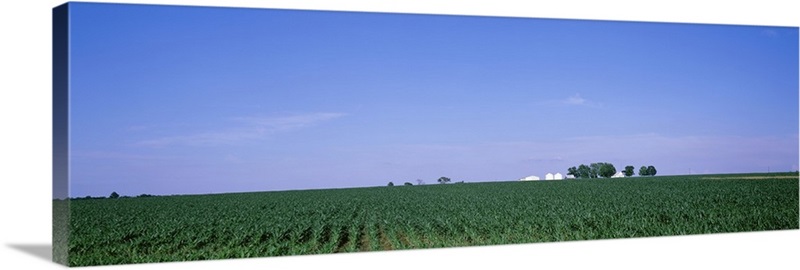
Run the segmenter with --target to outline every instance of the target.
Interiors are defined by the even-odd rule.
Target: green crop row
[[[754,179],[745,177],[720,179],[696,176],[551,181],[503,182],[294,191],[175,196],[72,201],[70,205],[69,264],[75,266],[272,256],[386,250],[560,241],[792,229],[798,229],[798,178],[794,177]]]

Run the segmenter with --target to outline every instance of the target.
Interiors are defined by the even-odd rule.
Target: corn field
[[[579,180],[469,183],[339,189],[170,196],[70,201],[68,252],[69,265],[78,266],[216,259],[408,249],[619,238],[772,230],[798,229],[798,179],[796,174],[759,174],[735,176],[674,176]]]

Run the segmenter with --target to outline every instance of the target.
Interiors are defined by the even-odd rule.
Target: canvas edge
[[[52,93],[53,97],[52,104],[52,164],[53,168],[52,173],[53,196],[52,207],[52,261],[59,264],[68,265],[69,221],[70,213],[68,196],[69,184],[69,79],[69,3],[65,3],[52,9]]]
[[[69,2],[53,8],[53,48],[52,68],[53,76],[53,102],[52,106],[53,126],[53,146],[52,150],[53,174],[53,262],[68,266],[69,212],[69,121],[69,7]],[[660,22],[595,19],[589,19],[533,17],[525,17],[490,15],[470,15],[427,13],[419,13],[353,10],[340,10],[292,8],[248,7],[226,6],[202,6],[175,4],[119,3],[111,3],[99,2],[94,4],[158,5],[162,6],[216,8],[247,8],[295,11],[344,12],[363,13],[374,13],[412,15],[429,15],[485,17],[534,19],[575,20],[621,22],[688,24],[723,25],[732,26],[758,26],[760,25],[715,23],[670,22]],[[780,27],[800,29],[800,26],[774,25],[763,25],[767,27]]]

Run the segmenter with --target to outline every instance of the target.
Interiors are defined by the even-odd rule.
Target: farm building
[[[552,180],[554,179],[554,175],[551,173],[547,173],[545,176],[545,180]]]
[[[531,175],[532,176],[528,176],[520,179],[520,181],[526,181],[539,180],[541,179],[537,176]]]
[[[560,173],[556,173],[554,176],[554,180],[560,180],[564,179],[563,175]]]
[[[621,172],[617,172],[617,173],[610,177],[615,178],[619,178],[624,177],[624,174]]]

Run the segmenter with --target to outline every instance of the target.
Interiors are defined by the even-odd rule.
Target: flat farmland
[[[264,192],[83,200],[70,200],[69,265],[75,266],[274,256],[523,243],[775,230],[798,229],[798,174],[747,174],[743,175],[701,175],[546,181],[462,183],[458,184]],[[62,202],[55,202],[54,206],[63,207]]]

